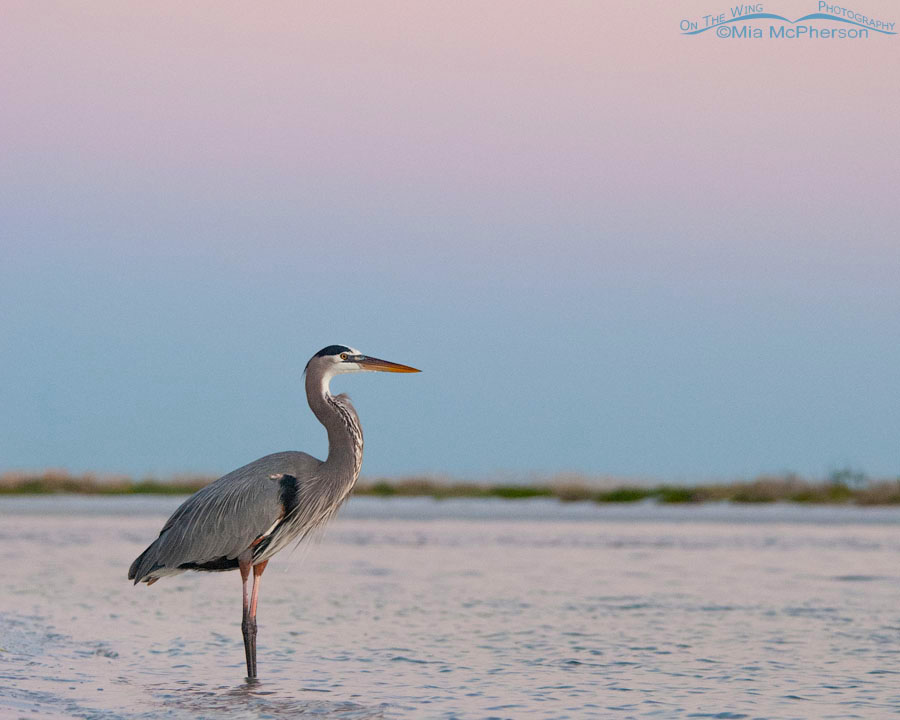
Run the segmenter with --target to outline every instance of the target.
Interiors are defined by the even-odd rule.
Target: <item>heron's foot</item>
[[[255,618],[244,617],[242,624],[242,631],[244,640],[248,680],[257,678],[256,651],[257,623]]]

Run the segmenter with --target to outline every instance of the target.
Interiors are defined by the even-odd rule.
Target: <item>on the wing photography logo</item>
[[[699,35],[711,30],[717,38],[752,39],[864,40],[879,35],[896,35],[895,22],[881,17],[874,17],[856,9],[819,0],[816,11],[794,19],[767,11],[762,3],[738,4],[726,10],[691,18],[683,18],[679,23],[683,35]]]

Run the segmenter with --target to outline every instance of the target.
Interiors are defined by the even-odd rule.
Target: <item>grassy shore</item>
[[[900,479],[871,481],[858,475],[841,472],[826,480],[810,480],[791,475],[782,477],[762,477],[743,482],[691,485],[632,485],[606,482],[602,488],[588,481],[551,481],[523,484],[487,484],[451,482],[425,478],[362,480],[356,486],[354,494],[385,497],[484,498],[520,499],[540,497],[555,498],[563,502],[590,501],[597,503],[623,503],[651,500],[663,503],[698,503],[716,501],[739,503],[769,503],[778,501],[813,504],[900,505]],[[41,473],[7,473],[0,476],[0,495],[38,495],[60,493],[95,495],[157,494],[180,495],[193,493],[211,481],[212,477],[180,476],[166,480],[152,479],[135,480],[125,477],[102,477],[89,474],[77,475],[54,471]]]

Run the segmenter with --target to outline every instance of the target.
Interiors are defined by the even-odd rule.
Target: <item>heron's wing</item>
[[[137,582],[152,572],[165,569],[176,571],[183,566],[209,566],[204,569],[226,569],[234,566],[234,560],[258,539],[270,532],[284,514],[286,500],[296,496],[299,486],[316,472],[318,461],[302,453],[278,453],[257,460],[220,478],[188,498],[167,521],[158,538],[133,564],[128,576]]]

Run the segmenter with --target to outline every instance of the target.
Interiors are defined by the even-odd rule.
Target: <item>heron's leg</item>
[[[242,631],[244,642],[248,678],[256,678],[255,655],[255,620],[251,625],[250,616],[250,603],[248,591],[248,583],[251,567],[249,559],[246,561],[239,559],[239,568],[242,580],[242,603],[243,607],[242,620]]]
[[[253,566],[253,581],[252,590],[249,607],[248,620],[249,626],[251,630],[250,639],[249,656],[252,660],[252,672],[249,677],[256,678],[256,648],[257,626],[256,618],[258,595],[261,576],[267,565],[268,560]]]

